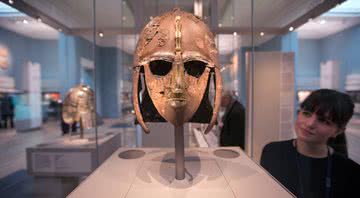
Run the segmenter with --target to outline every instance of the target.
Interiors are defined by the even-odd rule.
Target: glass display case
[[[331,15],[321,15],[344,1],[298,0],[291,1],[219,0],[131,0],[109,1],[83,0],[79,1],[45,0],[16,0],[2,2],[0,6],[0,96],[11,95],[14,99],[15,130],[1,128],[0,137],[9,138],[0,141],[0,148],[12,144],[17,145],[13,151],[20,151],[11,156],[7,154],[0,155],[0,167],[6,167],[0,173],[0,180],[15,177],[17,171],[27,171],[24,177],[33,178],[35,186],[32,192],[53,196],[87,197],[96,196],[135,197],[152,192],[167,197],[212,196],[235,197],[250,196],[291,197],[294,192],[287,190],[259,165],[264,146],[271,142],[295,139],[294,127],[298,114],[299,105],[311,92],[322,87],[321,63],[330,60],[338,63],[336,89],[349,94],[355,103],[355,119],[351,120],[348,138],[351,159],[360,163],[358,140],[359,93],[344,82],[347,74],[352,80],[359,73],[358,60],[353,53],[358,47],[353,44],[359,28],[356,22],[336,32],[309,37],[309,30],[316,29],[316,25],[333,26],[320,21],[331,21]],[[210,99],[204,106],[208,115],[212,115],[218,102],[219,114],[213,118],[214,127],[205,135],[211,116],[190,116],[182,130],[186,173],[184,183],[175,179],[175,133],[176,119],[167,118],[153,99],[152,91],[171,86],[171,82],[154,84],[161,77],[149,67],[148,74],[145,65],[155,61],[155,55],[147,62],[136,63],[140,49],[135,49],[140,41],[147,47],[155,36],[157,40],[154,50],[168,44],[175,46],[211,46],[218,54],[218,64],[205,64],[210,74],[208,80],[204,81],[207,89],[204,98],[199,90],[188,100],[194,107],[198,96],[201,102]],[[92,105],[94,126],[86,128],[82,122],[86,113],[75,110],[68,111],[76,122],[67,123],[63,117],[64,109],[78,109],[80,101],[68,103],[67,108],[63,108],[68,91],[81,84],[89,87],[94,93],[93,100],[86,102]],[[177,26],[174,18],[167,27],[157,24],[159,16],[175,9],[190,13],[186,19],[194,20],[194,26],[183,24]],[[199,22],[210,30],[215,40],[206,39],[182,43],[180,38],[186,37],[186,28],[195,28]],[[230,103],[215,101],[220,89],[214,67],[221,77],[223,96],[230,93]],[[242,117],[230,118],[235,103],[241,106]],[[182,54],[185,75],[191,75],[187,66],[189,55]],[[230,148],[220,148],[226,134],[231,141]],[[141,119],[135,115],[141,113],[151,133],[143,130]],[[178,42],[169,41],[172,36],[166,35],[177,31]],[[175,52],[163,60],[175,62]],[[242,134],[229,135],[231,127]],[[193,84],[186,86],[193,90],[202,86]],[[15,190],[9,190],[4,195],[10,198]],[[140,101],[140,108],[136,111],[136,99]],[[261,182],[264,187],[263,192],[257,189]],[[165,89],[157,95],[167,95]],[[174,71],[174,64],[170,64],[170,71]],[[45,182],[50,188],[41,188]],[[336,53],[333,49],[338,49],[344,53]],[[137,73],[139,82],[133,81]],[[138,98],[134,94],[134,90],[138,90]],[[120,186],[116,191],[111,186]],[[245,145],[239,148],[241,140]],[[153,74],[153,82],[148,76]]]

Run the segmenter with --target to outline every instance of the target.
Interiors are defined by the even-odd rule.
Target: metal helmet
[[[208,92],[211,74],[214,74],[215,92],[214,108],[210,107],[211,112],[208,120],[209,124],[205,132],[209,132],[216,120],[220,105],[222,81],[219,69],[218,56],[213,34],[209,30],[206,24],[198,17],[190,13],[185,12],[175,8],[174,10],[154,18],[145,26],[140,35],[134,59],[133,72],[133,99],[135,112],[139,123],[146,132],[150,132],[143,119],[144,110],[140,109],[139,98],[140,77],[144,75],[146,90],[154,106],[162,118],[176,126],[180,126],[186,122],[194,121],[194,113],[201,111],[199,107],[210,109],[204,105],[200,105],[204,101],[208,101]],[[141,72],[145,74],[140,76]]]
[[[94,92],[90,87],[86,85],[81,84],[77,86],[70,89],[67,94],[64,101],[62,109],[62,116],[65,123],[70,124],[77,122],[81,122],[81,126],[85,128],[92,128],[96,126],[95,117],[94,96]]]

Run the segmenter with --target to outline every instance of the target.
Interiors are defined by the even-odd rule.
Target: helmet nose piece
[[[171,87],[170,96],[168,101],[170,102],[170,106],[174,108],[181,108],[185,107],[187,103],[185,85],[184,72],[184,68],[181,56],[181,54],[177,54],[177,56],[174,63],[173,62],[174,68],[174,70],[172,74],[173,75],[173,79]]]
[[[176,73],[175,71],[175,81],[172,87],[171,92],[171,97],[175,99],[181,99],[179,98],[185,99],[184,95],[185,95],[186,90],[185,89],[185,81],[183,75],[177,71]]]
[[[175,62],[173,63],[175,71],[174,70],[173,76],[174,74],[173,89],[173,93],[178,94],[182,93],[186,90],[183,90],[186,88],[185,81],[185,73],[184,66],[181,54],[181,52],[176,52]]]
[[[175,81],[174,92],[178,93],[180,92],[184,92],[185,86],[184,74],[183,71],[179,71],[181,72],[177,72],[175,79]]]
[[[175,88],[173,91],[172,97],[176,98],[180,98],[183,97],[184,91],[182,88]]]

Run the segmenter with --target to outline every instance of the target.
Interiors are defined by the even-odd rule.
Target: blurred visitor
[[[0,109],[1,114],[1,118],[0,125],[1,128],[7,128],[9,123],[10,123],[10,128],[14,128],[14,111],[15,109],[13,100],[11,96],[6,94],[1,100],[0,104],[1,106],[1,111]]]
[[[225,112],[222,118],[222,122],[220,125],[221,129],[220,136],[220,146],[240,146],[243,150],[245,147],[245,108],[240,102],[236,100],[232,91],[225,90],[222,95],[221,106],[225,108]]]

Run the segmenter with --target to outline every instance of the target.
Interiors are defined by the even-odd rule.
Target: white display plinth
[[[185,160],[186,176],[184,180],[180,181],[175,179],[175,169],[174,148],[139,148],[135,149],[123,148],[119,149],[92,174],[75,189],[68,197],[73,198],[93,197],[120,198],[167,197],[185,197],[228,198],[244,197],[248,198],[257,197],[261,198],[266,197],[274,197],[278,198],[287,197],[293,197],[289,192],[280,185],[259,166],[255,163],[241,150],[235,147],[221,148],[191,148],[185,150]],[[226,154],[224,158],[214,154],[214,153]],[[226,152],[218,151],[219,149],[226,149]]]
[[[87,138],[81,139],[77,136],[66,136],[58,141],[40,144],[26,149],[27,155],[27,170],[30,175],[39,176],[85,176],[90,174],[97,166],[97,158],[95,136],[93,135]],[[108,133],[106,134],[99,134],[98,139],[98,143],[99,165],[117,149],[120,147],[120,133]]]
[[[64,197],[70,193],[79,183],[81,181],[81,177],[89,175],[94,170],[97,168],[97,156],[95,135],[82,139],[79,138],[79,134],[75,136],[65,136],[58,141],[40,144],[26,149],[27,159],[27,170],[29,174],[34,176],[34,193],[40,197]],[[114,151],[120,147],[120,133],[112,133],[101,134],[101,132],[98,137],[98,148],[99,164],[106,160]]]

